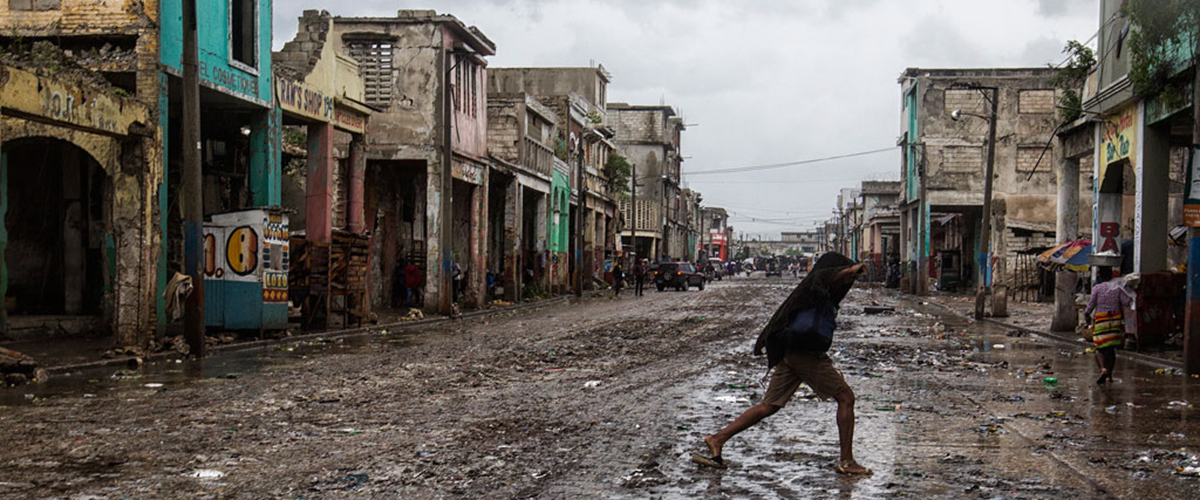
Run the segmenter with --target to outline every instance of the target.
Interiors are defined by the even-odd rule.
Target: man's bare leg
[[[713,457],[720,457],[724,443],[735,435],[756,424],[765,418],[777,412],[779,407],[763,403],[759,403],[749,408],[727,426],[716,433],[703,439],[709,447]]]
[[[855,421],[854,407],[855,399],[853,391],[847,388],[834,397],[838,404],[837,416],[836,418],[839,431],[840,449],[839,472],[851,474],[871,474],[870,470],[858,464],[855,460],[853,454],[853,440]]]

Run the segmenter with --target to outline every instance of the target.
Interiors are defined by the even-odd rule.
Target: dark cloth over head
[[[836,307],[845,297],[855,282],[854,277],[838,279],[838,272],[856,264],[851,260],[842,254],[830,252],[821,256],[807,275],[774,314],[762,331],[755,344],[754,355],[762,355],[765,348],[767,354],[769,367],[773,367],[783,359],[788,348],[786,335],[776,335],[784,331],[799,312],[816,307],[819,303],[826,302]]]

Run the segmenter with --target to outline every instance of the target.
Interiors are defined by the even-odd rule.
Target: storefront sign
[[[144,107],[135,101],[127,100],[101,92],[88,90],[15,68],[0,65],[0,106],[12,114],[52,124],[73,126],[90,132],[111,135],[128,135],[130,126],[136,123],[146,124],[148,113]]]
[[[1108,166],[1121,160],[1128,159],[1131,165],[1136,165],[1137,132],[1138,128],[1137,117],[1137,104],[1126,107],[1115,116],[1108,118],[1103,126],[1099,151],[1101,162],[1098,183],[1102,185]]]
[[[1186,189],[1183,211],[1184,225],[1192,227],[1200,227],[1200,153],[1200,145],[1194,145],[1191,151],[1190,160],[1188,164],[1185,187]]]
[[[334,99],[318,90],[308,87],[301,82],[282,78],[276,78],[277,99],[282,110],[305,117],[324,122],[330,122],[334,116]]]
[[[334,109],[334,122],[336,126],[348,132],[361,134],[366,132],[366,116],[351,110],[339,106]]]

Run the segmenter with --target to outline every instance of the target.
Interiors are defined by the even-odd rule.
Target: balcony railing
[[[547,177],[551,177],[551,171],[555,157],[553,150],[529,138],[523,138],[524,145],[523,166],[533,172]]]

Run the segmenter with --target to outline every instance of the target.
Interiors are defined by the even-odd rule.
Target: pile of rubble
[[[5,384],[9,386],[23,385],[27,383],[45,381],[47,376],[44,370],[40,368],[34,359],[19,352],[4,348],[0,348],[0,376]]]

